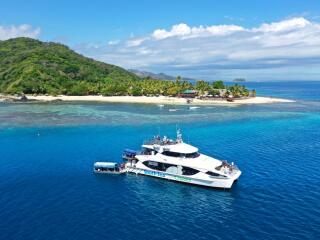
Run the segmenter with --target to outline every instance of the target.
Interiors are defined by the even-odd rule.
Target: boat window
[[[157,162],[149,161],[149,166],[155,166],[155,167],[159,165],[159,163]]]
[[[153,161],[144,161],[143,164],[148,167],[152,169],[162,171],[162,163],[157,162]]]
[[[168,168],[173,167],[177,167],[177,165],[169,164],[165,163],[161,163],[163,164],[163,171],[166,171]]]
[[[144,161],[143,164],[148,167],[155,170],[161,171],[165,171],[170,167],[174,166],[177,167],[176,165],[164,163],[152,161]]]
[[[196,158],[200,156],[201,155],[197,152],[193,152],[195,153],[186,154],[185,157],[188,158]]]
[[[95,170],[104,171],[113,171],[118,170],[116,168],[112,168],[100,167],[96,167]]]
[[[194,175],[198,173],[199,173],[199,171],[195,169],[187,167],[183,167],[182,170],[182,175],[187,175],[191,176],[189,175]]]
[[[173,157],[181,157],[182,155],[183,154],[174,152],[166,151],[165,151],[161,153],[164,154],[162,155]]]
[[[226,177],[222,175],[220,175],[220,174],[209,171],[205,173],[211,176],[218,177]]]
[[[200,156],[201,155],[197,152],[192,153],[188,154],[179,153],[175,152],[166,151],[162,152],[163,155],[173,157],[181,157],[192,158],[196,158]]]

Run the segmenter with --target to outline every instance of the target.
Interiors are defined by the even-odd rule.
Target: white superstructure
[[[233,163],[231,164],[200,153],[197,148],[189,144],[184,143],[180,131],[177,131],[177,140],[172,140],[165,137],[161,138],[158,136],[151,140],[144,143],[141,152],[125,151],[123,157],[126,161],[124,168],[126,172],[129,172],[146,175],[187,183],[218,188],[231,188],[234,182],[238,179],[241,174],[241,172]]]

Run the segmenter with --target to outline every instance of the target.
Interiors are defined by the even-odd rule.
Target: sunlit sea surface
[[[289,98],[297,102],[264,105],[228,106],[201,106],[195,110],[186,106],[169,106],[122,104],[88,103],[40,103],[14,104],[0,103],[0,239],[198,239],[320,239],[320,82],[284,82],[280,83],[246,83],[251,88],[256,88],[259,95]],[[208,189],[142,176],[128,175],[118,176],[94,175],[91,168],[95,161],[120,161],[123,148],[139,149],[143,140],[159,133],[173,138],[177,127],[182,129],[184,140],[200,148],[201,152],[236,163],[243,173],[239,180],[230,191]]]

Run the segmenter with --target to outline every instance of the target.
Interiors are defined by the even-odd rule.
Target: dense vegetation
[[[48,43],[28,38],[17,38],[4,41],[0,41],[0,92],[5,93],[45,94],[54,95],[62,94],[71,95],[94,95],[101,94],[106,96],[117,95],[169,95],[173,96],[187,89],[195,89],[199,91],[199,94],[210,94],[215,95],[219,93],[218,89],[225,89],[223,82],[219,81],[210,84],[204,81],[199,81],[194,85],[186,81],[182,81],[180,77],[173,81],[166,81],[153,79],[149,77],[145,78],[141,78],[136,75],[116,66],[96,61],[78,54],[67,47],[57,43]],[[236,96],[247,96],[249,93],[245,87],[237,85],[227,87],[227,93]]]
[[[42,94],[64,94],[75,95],[96,94],[106,85],[118,83],[124,80],[129,81],[134,81],[139,80],[137,76],[128,72],[121,68],[116,66],[98,62],[80,55],[63,45],[55,43],[45,43],[37,40],[26,38],[18,38],[0,42],[0,92],[15,93],[20,92]]]

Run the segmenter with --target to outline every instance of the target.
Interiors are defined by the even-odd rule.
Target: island
[[[250,104],[282,102],[289,102],[291,100],[266,97],[257,97],[255,89],[247,89],[244,85],[234,84],[229,85],[220,80],[209,82],[202,80],[197,80],[194,84],[179,77],[173,80],[161,80],[150,77],[142,77],[115,65],[100,62],[81,55],[59,43],[45,42],[29,38],[15,38],[0,42],[0,99],[4,100],[21,101],[35,100],[40,101],[90,101],[134,103],[179,104]]]

